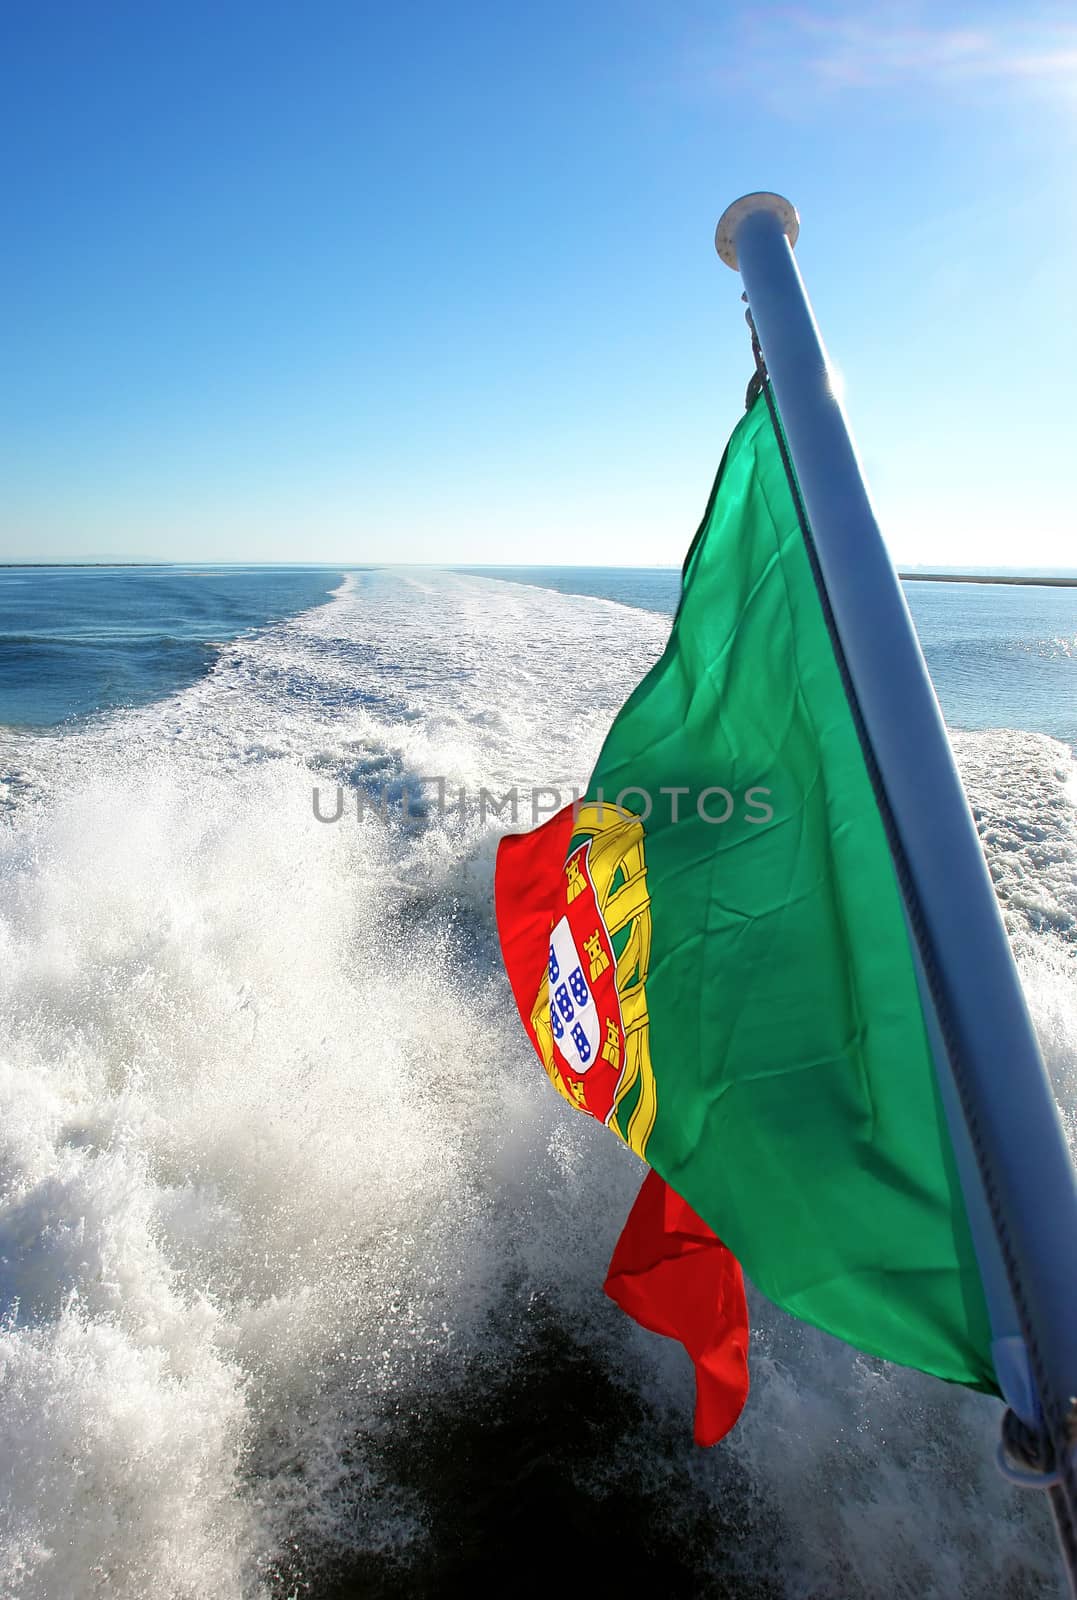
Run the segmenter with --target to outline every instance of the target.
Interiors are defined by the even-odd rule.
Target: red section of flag
[[[715,1444],[735,1425],[748,1395],[748,1318],[742,1271],[735,1257],[688,1205],[653,1170],[648,1173],[616,1245],[605,1285],[607,1295],[644,1327],[680,1341],[694,1363],[696,1379],[695,1441],[701,1445]]]
[[[742,1273],[736,1258],[686,1203],[652,1170],[646,1177],[615,1248],[605,1286],[606,1293],[642,1326],[681,1342],[695,1365],[697,1393],[695,1439],[701,1446],[716,1443],[736,1423],[748,1393],[748,1320]],[[565,864],[575,823],[571,805],[530,833],[506,836],[499,844],[495,876],[495,911],[505,967],[523,1025],[542,1059],[530,1017],[549,961],[551,928],[566,911]]]
[[[532,832],[506,836],[499,842],[495,872],[495,913],[504,964],[521,1019],[537,1052],[538,1046],[530,1020],[548,960],[551,928],[564,909],[564,868],[574,824],[573,808],[570,804]]]

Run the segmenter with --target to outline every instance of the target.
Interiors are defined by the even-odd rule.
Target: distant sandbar
[[[903,571],[898,576],[904,581],[916,581],[1061,587],[1077,587],[1077,578],[1048,576],[1004,575],[995,574]]]

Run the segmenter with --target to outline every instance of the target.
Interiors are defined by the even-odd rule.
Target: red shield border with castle
[[[497,920],[506,970],[525,1027],[553,1085],[569,1103],[606,1124],[644,1159],[657,1114],[657,1088],[650,1058],[646,984],[652,938],[642,821],[625,809],[600,799],[568,807],[531,833],[505,837],[499,845],[495,883]]]

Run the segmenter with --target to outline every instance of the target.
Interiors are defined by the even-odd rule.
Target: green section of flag
[[[729,1245],[759,1289],[784,1308],[871,1353],[976,1387],[996,1389],[986,1309],[926,1035],[895,872],[830,640],[765,398],[760,396],[731,439],[706,516],[687,561],[680,607],[666,653],[629,699],[607,737],[587,794],[611,800],[633,785],[651,797],[644,840],[654,933],[646,989],[659,1114],[646,1151],[648,1161]],[[719,787],[733,798],[728,821],[704,823],[695,810],[702,791]],[[730,802],[713,792],[702,805],[720,818]],[[642,817],[647,803],[629,792],[622,803]],[[673,787],[686,789],[672,821]]]

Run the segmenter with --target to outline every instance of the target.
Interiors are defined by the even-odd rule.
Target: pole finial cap
[[[751,193],[736,200],[723,212],[717,225],[715,236],[715,248],[722,262],[737,271],[736,233],[743,220],[749,215],[759,212],[767,212],[777,217],[789,239],[790,247],[795,246],[799,233],[799,217],[793,204],[779,194],[764,191]]]

